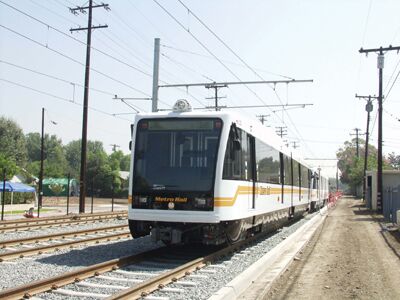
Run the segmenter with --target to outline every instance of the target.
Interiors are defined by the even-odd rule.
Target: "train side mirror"
[[[130,126],[131,134],[131,139],[133,137],[134,125],[135,124],[131,124]],[[132,139],[129,143],[129,150],[132,150]]]
[[[236,139],[234,140],[233,141],[233,147],[234,151],[240,151],[241,149],[241,144],[240,140]]]
[[[241,144],[239,140],[235,139],[233,140],[232,141],[232,142],[230,150],[230,154],[231,158],[235,158],[237,154],[241,149]]]

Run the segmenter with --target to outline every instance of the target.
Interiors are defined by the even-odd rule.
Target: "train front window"
[[[138,123],[135,150],[134,170],[133,181],[133,190],[139,193],[164,191],[212,191],[219,141],[222,125],[221,119],[143,119]]]

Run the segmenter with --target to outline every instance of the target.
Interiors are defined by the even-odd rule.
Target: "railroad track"
[[[196,286],[194,279],[208,276],[206,270],[201,274],[204,267],[209,266],[212,262],[241,249],[247,244],[254,241],[255,237],[224,248],[216,248],[211,252],[212,248],[199,249],[191,248],[164,247],[135,255],[116,259],[86,267],[53,277],[33,282],[5,290],[0,292],[0,299],[13,299],[28,298],[34,296],[45,299],[48,293],[54,293],[68,297],[74,296],[79,297],[116,299],[137,299],[148,296],[155,291],[182,292],[177,286]],[[171,283],[176,287],[171,288],[166,285]],[[95,290],[101,292],[93,292]]]
[[[96,222],[102,220],[108,220],[118,218],[127,218],[127,211],[120,211],[118,212],[101,213],[89,214],[77,214],[64,216],[52,217],[48,217],[33,219],[24,219],[5,221],[0,222],[0,233],[2,233],[14,231],[18,231],[34,229],[47,228],[87,223],[92,222]]]
[[[73,248],[80,245],[98,243],[105,241],[118,240],[124,238],[130,238],[130,233],[127,225],[116,225],[118,226],[113,226],[69,232],[52,234],[26,238],[10,240],[0,242],[0,262],[17,258],[22,258],[24,257],[57,251],[61,249]]]

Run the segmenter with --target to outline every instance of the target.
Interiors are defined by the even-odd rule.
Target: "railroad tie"
[[[124,282],[135,283],[139,283],[143,282],[143,280],[137,279],[124,278],[108,276],[102,275],[100,275],[95,278],[97,278],[111,281]]]
[[[110,297],[110,295],[106,294],[95,293],[81,292],[63,289],[56,289],[58,290],[53,290],[52,293],[54,293],[69,296],[86,297],[105,298]]]

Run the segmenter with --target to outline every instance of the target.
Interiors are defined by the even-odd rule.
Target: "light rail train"
[[[129,198],[129,224],[132,235],[135,238],[151,234],[152,239],[156,241],[160,240],[168,244],[194,242],[213,245],[237,241],[257,232],[274,229],[289,219],[319,208],[324,205],[328,198],[328,179],[323,176],[323,170],[311,168],[269,128],[256,121],[252,121],[237,113],[221,111],[203,112],[191,111],[189,103],[184,100],[178,100],[172,112],[164,112],[141,114],[136,115],[132,133],[132,143],[131,174]]]

